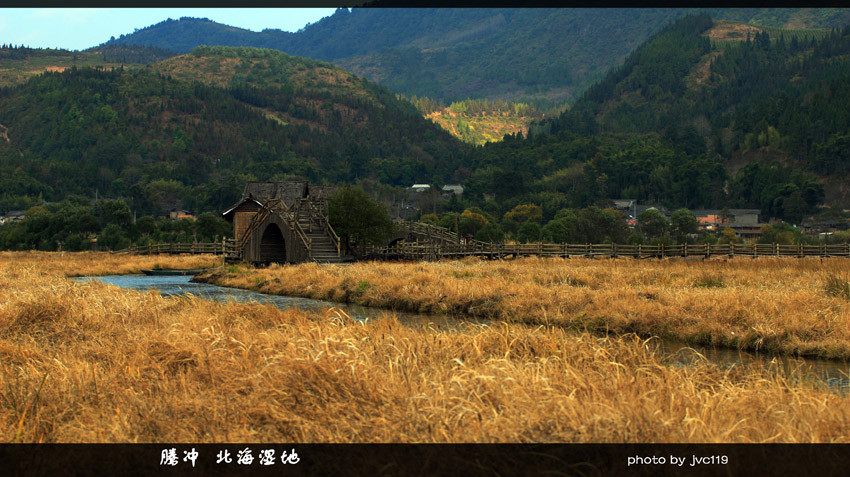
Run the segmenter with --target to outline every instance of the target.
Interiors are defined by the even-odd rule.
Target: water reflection
[[[349,305],[314,299],[266,294],[241,289],[224,287],[210,284],[190,282],[192,276],[158,276],[136,275],[117,275],[119,276],[79,277],[74,280],[81,281],[96,280],[121,287],[140,291],[157,290],[164,296],[177,296],[190,294],[201,298],[225,302],[232,301],[251,303],[271,304],[281,309],[296,308],[307,311],[322,313],[331,307],[341,310],[356,320],[375,320],[395,314],[402,323],[415,327],[426,327],[431,326],[438,329],[455,330],[466,321],[449,316],[438,316],[398,312],[355,305]]]
[[[737,366],[751,366],[765,369],[768,373],[781,376],[793,383],[807,380],[824,383],[834,392],[845,394],[850,393],[850,363],[840,361],[769,355],[733,349],[702,346],[689,346],[668,340],[652,339],[648,345],[656,346],[665,357],[665,361],[673,365],[688,366],[704,360],[726,368]]]

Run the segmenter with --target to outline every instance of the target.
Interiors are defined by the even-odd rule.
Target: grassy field
[[[668,366],[650,343],[633,335],[602,337],[557,326],[531,326],[507,322],[467,327],[458,332],[404,327],[394,318],[358,323],[336,309],[314,314],[254,304],[208,302],[194,297],[166,299],[155,292],[142,293],[93,282],[75,282],[63,274],[115,268],[112,255],[0,254],[0,440],[7,442],[699,442],[850,442],[850,402],[797,371],[777,373],[759,367],[722,369],[708,363],[685,367]],[[490,269],[539,268],[541,276],[556,277],[556,262],[508,264],[432,264],[411,272],[419,285],[442,269],[464,281]],[[671,273],[650,269],[643,281],[676,282]],[[588,289],[601,284],[589,271],[578,275]],[[380,266],[367,264],[350,267],[321,267],[330,270]],[[178,258],[162,266],[190,265]],[[594,267],[626,266],[604,261]]]
[[[597,332],[636,333],[644,337],[657,336],[690,343],[827,358],[850,359],[850,261],[843,259],[794,259],[772,258],[695,261],[604,259],[552,259],[529,258],[507,262],[468,261],[412,264],[388,263],[358,263],[347,266],[319,266],[310,264],[262,269],[232,266],[202,278],[213,283],[271,293],[353,303],[411,312],[452,314]]]
[[[435,112],[425,116],[454,136],[466,142],[478,145],[483,145],[488,142],[500,142],[506,134],[514,134],[521,132],[526,136],[530,123],[539,119],[539,117],[523,116],[512,113],[493,113],[472,115],[461,113],[453,113],[447,109]]]
[[[148,256],[89,252],[79,253],[50,253],[26,251],[27,252],[0,252],[0,267],[10,269],[29,269],[41,273],[72,277],[132,274],[139,274],[144,269],[162,268],[199,269],[215,267],[221,265],[221,258],[210,255],[152,255]]]

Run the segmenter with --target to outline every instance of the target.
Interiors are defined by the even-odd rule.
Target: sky
[[[257,31],[269,28],[293,32],[334,13],[334,8],[0,8],[0,44],[22,45],[35,48],[60,48],[70,50],[83,50],[106,42],[113,36],[117,38],[170,18],[175,19],[182,17],[206,18],[227,25]]]

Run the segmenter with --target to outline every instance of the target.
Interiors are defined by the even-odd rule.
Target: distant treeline
[[[147,215],[135,219],[124,200],[100,200],[92,204],[91,200],[81,196],[72,196],[60,202],[31,207],[23,220],[13,222],[0,226],[0,250],[29,250],[33,249],[51,251],[61,250],[82,251],[96,248],[100,250],[116,250],[126,248],[133,244],[166,243],[213,242],[232,235],[232,228],[216,213],[203,213],[194,220],[186,218],[175,220],[163,217],[157,218]]]
[[[0,45],[0,59],[6,59],[21,60],[33,57],[64,56],[73,54],[72,52],[62,49],[51,49],[31,48],[23,45],[17,46],[10,44]]]

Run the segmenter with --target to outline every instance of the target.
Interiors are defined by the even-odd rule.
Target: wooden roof
[[[290,206],[302,198],[307,196],[307,181],[285,181],[283,182],[248,182],[243,195],[243,199],[252,199],[261,203],[265,203],[270,199],[282,199],[287,206]]]

